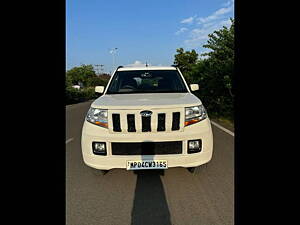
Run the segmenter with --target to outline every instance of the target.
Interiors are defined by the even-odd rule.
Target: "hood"
[[[96,108],[111,109],[141,109],[170,108],[185,107],[198,105],[202,104],[200,100],[194,95],[190,93],[149,93],[145,94],[122,94],[104,95],[95,100],[90,107]]]

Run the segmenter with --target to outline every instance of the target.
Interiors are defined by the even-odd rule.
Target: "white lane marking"
[[[234,136],[234,133],[227,129],[218,124],[213,121],[211,121],[212,124],[225,132],[231,135],[232,136]]]
[[[67,144],[75,139],[73,138],[71,138],[67,140],[66,143]]]

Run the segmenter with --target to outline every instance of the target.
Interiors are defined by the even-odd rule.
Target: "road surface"
[[[171,168],[167,170],[149,170],[136,172],[117,169],[112,170],[103,176],[96,173],[84,164],[81,153],[80,140],[83,121],[91,102],[85,102],[66,107],[66,225],[73,225],[148,225],[230,225],[234,224],[234,137],[213,125],[214,145],[213,158],[206,168],[195,175],[183,168]]]

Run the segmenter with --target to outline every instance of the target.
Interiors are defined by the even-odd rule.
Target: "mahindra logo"
[[[150,117],[152,114],[152,112],[150,111],[141,111],[140,114],[142,117]]]

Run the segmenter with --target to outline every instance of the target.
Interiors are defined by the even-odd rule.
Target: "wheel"
[[[103,176],[110,170],[98,170],[100,169],[91,168],[94,175],[99,176],[99,175]]]
[[[194,174],[198,174],[205,169],[206,169],[207,165],[208,164],[204,164],[196,167],[191,167],[187,168],[190,173]]]
[[[99,170],[99,173],[102,175],[106,175],[104,174],[108,173],[108,170]]]

